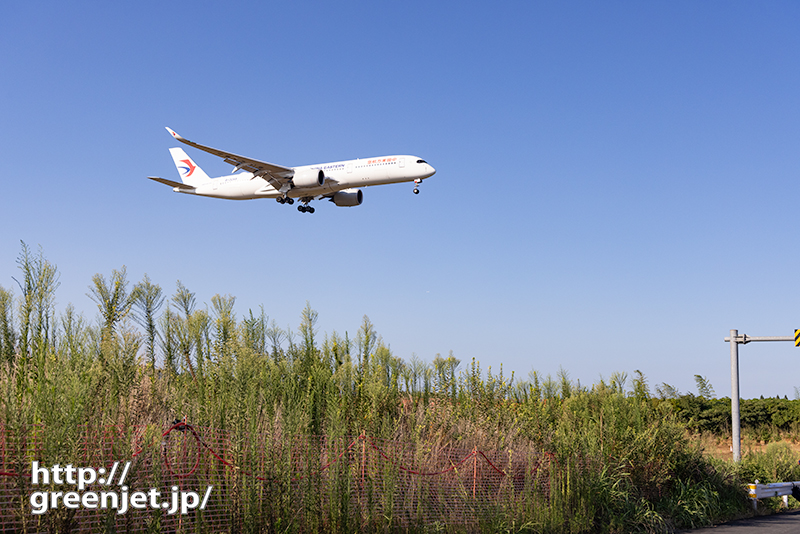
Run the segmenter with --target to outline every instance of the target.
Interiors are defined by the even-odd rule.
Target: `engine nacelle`
[[[323,185],[325,178],[324,172],[321,170],[309,169],[305,169],[294,174],[292,181],[294,187],[300,188],[319,187]]]
[[[363,200],[363,192],[359,189],[354,188],[352,189],[347,189],[336,192],[331,199],[335,204],[336,206],[343,207],[348,207],[357,206],[361,204]]]

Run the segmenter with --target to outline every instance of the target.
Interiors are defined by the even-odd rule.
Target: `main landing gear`
[[[415,194],[419,194],[419,190],[418,187],[421,182],[421,180],[419,179],[415,179],[414,182],[415,186],[413,190],[414,195]]]
[[[315,209],[309,205],[310,201],[313,200],[313,197],[304,197],[300,199],[301,205],[298,206],[298,211],[305,213],[314,213]]]
[[[297,208],[299,212],[306,213],[314,213],[315,209],[308,204],[315,198],[311,197],[304,197],[299,199],[300,204]],[[281,204],[287,204],[291,205],[294,204],[294,199],[287,196],[277,197],[276,201]]]

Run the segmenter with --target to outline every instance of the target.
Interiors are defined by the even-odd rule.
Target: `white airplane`
[[[435,174],[435,169],[422,159],[409,155],[384,156],[295,167],[286,167],[241,156],[202,145],[185,139],[170,128],[166,128],[175,139],[185,144],[223,158],[225,162],[235,165],[232,174],[212,179],[179,147],[169,149],[182,181],[178,182],[158,177],[147,177],[171,187],[176,192],[218,198],[240,200],[263,198],[274,198],[281,204],[293,204],[296,198],[299,202],[298,211],[314,213],[314,208],[308,205],[313,200],[327,198],[338,206],[357,206],[362,203],[363,194],[359,187],[414,181],[414,194],[420,193],[418,187],[421,181]]]

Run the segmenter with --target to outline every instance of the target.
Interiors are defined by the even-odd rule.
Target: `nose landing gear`
[[[415,179],[414,182],[415,186],[413,190],[414,195],[415,194],[419,194],[419,190],[418,187],[421,182],[421,179]]]

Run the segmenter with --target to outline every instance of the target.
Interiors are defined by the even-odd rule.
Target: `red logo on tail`
[[[189,177],[193,173],[196,168],[196,164],[195,166],[190,159],[186,159],[179,162],[184,163],[187,165],[180,167],[180,168],[184,174],[185,177]]]

